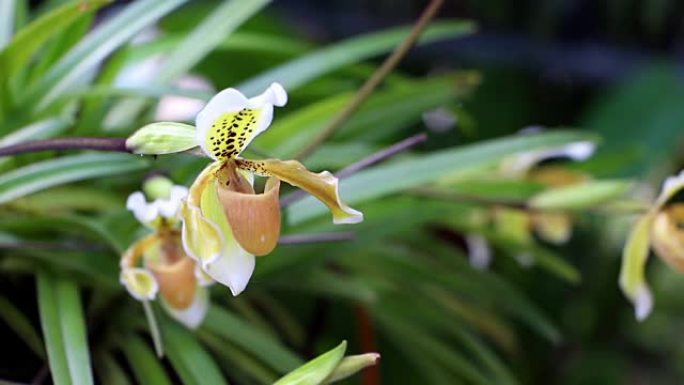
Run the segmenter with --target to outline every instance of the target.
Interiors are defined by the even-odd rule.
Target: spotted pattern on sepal
[[[225,160],[235,158],[240,154],[251,141],[255,135],[255,130],[258,120],[260,111],[258,110],[244,108],[238,112],[225,114],[219,117],[212,125],[206,138],[206,146],[218,160]]]

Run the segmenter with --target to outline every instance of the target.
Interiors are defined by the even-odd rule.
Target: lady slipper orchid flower
[[[329,207],[335,224],[362,222],[363,214],[341,202],[338,190],[338,179],[329,172],[313,173],[298,161],[292,160],[283,161],[278,159],[252,160],[241,158],[241,154],[254,138],[271,126],[274,106],[283,107],[287,101],[287,93],[279,83],[273,83],[261,94],[249,99],[234,88],[225,89],[213,97],[196,117],[196,128],[169,122],[156,123],[141,128],[127,140],[127,147],[133,152],[143,154],[164,154],[183,151],[199,146],[204,154],[214,160],[198,176],[190,188],[189,194],[181,210],[183,223],[182,234],[183,245],[188,255],[192,257],[211,278],[229,287],[233,295],[238,295],[244,290],[254,270],[256,256],[266,255],[275,248],[280,234],[279,188],[281,180],[309,192]],[[268,178],[262,193],[254,190],[254,175]]]
[[[146,182],[145,189],[149,196],[157,198],[148,203],[144,193],[140,191],[132,193],[128,198],[127,207],[141,223],[152,229],[153,233],[134,243],[122,256],[120,280],[131,296],[140,301],[150,301],[160,297],[162,305],[171,316],[190,328],[195,328],[201,323],[208,309],[208,293],[204,286],[210,283],[196,265],[195,261],[187,256],[182,245],[181,233],[178,227],[180,220],[180,207],[188,192],[184,186],[175,186],[166,178],[158,176]]]
[[[634,305],[636,318],[640,321],[646,319],[651,312],[654,304],[654,300],[645,278],[645,267],[650,249],[675,270],[684,273],[684,233],[682,229],[684,222],[684,203],[673,202],[673,198],[684,189],[684,170],[678,175],[667,178],[658,197],[645,214],[640,217],[635,224],[626,242],[623,252],[619,284],[623,292]]]

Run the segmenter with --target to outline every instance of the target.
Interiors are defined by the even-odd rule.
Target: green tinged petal
[[[200,173],[191,187],[189,193],[187,200],[181,207],[181,216],[183,220],[182,233],[182,243],[187,254],[203,264],[214,260],[220,256],[223,241],[221,233],[217,225],[206,219],[200,207],[203,194],[206,189],[214,185],[215,177],[214,173],[220,165],[213,163],[208,166]]]
[[[645,267],[649,252],[649,246],[651,230],[655,215],[652,211],[639,219],[629,236],[624,248],[622,256],[622,263],[619,281],[620,286],[625,295],[634,303],[636,315],[637,319],[641,320],[646,318],[650,312],[652,307],[652,300],[645,277]]]

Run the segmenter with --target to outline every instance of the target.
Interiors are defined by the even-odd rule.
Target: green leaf
[[[139,337],[134,335],[130,335],[120,340],[120,346],[139,384],[172,385],[159,360],[152,351],[150,347]]]
[[[231,343],[215,335],[201,331],[197,332],[205,345],[213,351],[215,357],[219,360],[219,363],[222,367],[231,366],[234,370],[230,372],[237,378],[238,372],[243,373],[247,376],[256,379],[259,383],[272,384],[278,377],[272,369],[267,367],[254,356],[238,348]]]
[[[0,49],[4,48],[10,40],[12,36],[14,29],[15,9],[15,0],[6,0],[0,3]]]
[[[167,322],[164,327],[165,345],[168,356],[171,362],[184,384],[189,385],[216,384],[216,385],[227,384],[214,360],[200,344],[194,336],[180,326],[174,323]]]
[[[103,177],[120,174],[142,169],[146,167],[148,162],[130,155],[118,154],[94,153],[61,157],[54,160],[47,160],[16,169],[0,176],[0,204],[23,196],[55,186],[91,178]]]
[[[229,312],[216,306],[212,306],[209,311],[203,323],[202,328],[212,333],[220,336],[232,342],[255,355],[275,369],[281,372],[286,372],[302,364],[302,360],[298,357],[270,335],[255,328]]]
[[[344,356],[346,349],[347,343],[344,341],[335,348],[323,354],[308,362],[304,365],[291,372],[274,383],[274,385],[320,385],[329,376],[338,365]]]
[[[112,0],[91,0],[89,1],[75,1],[60,7],[42,16],[26,27],[21,29],[0,54],[0,63],[1,73],[3,77],[9,78],[18,70],[24,67],[34,54],[44,46],[45,42],[79,19],[96,11]]]
[[[48,71],[40,81],[28,91],[23,100],[30,101],[29,105],[35,105],[34,111],[43,109],[58,97],[82,80],[86,73],[96,67],[109,55],[139,32],[187,1],[188,0],[168,0],[164,1],[150,0],[140,0],[127,6],[124,10],[94,31],[85,38]]]
[[[337,131],[333,139],[354,140],[364,139],[377,141],[379,136],[385,138],[390,137],[400,130],[419,122],[423,113],[428,110],[454,102],[460,97],[469,92],[477,82],[477,76],[469,72],[437,77],[403,86],[379,90],[370,97],[361,109]],[[277,157],[289,158],[304,146],[333,119],[336,113],[349,102],[353,95],[346,93],[331,96],[300,109],[282,119],[277,119],[268,130],[258,137],[256,143]],[[381,126],[383,130],[374,130]]]
[[[53,382],[57,385],[84,385],[93,384],[93,380],[87,341],[85,324],[78,289],[73,281],[56,277],[43,271],[37,275],[38,287],[38,298],[41,323],[45,340]]]
[[[557,131],[532,135],[507,137],[465,146],[430,153],[420,157],[378,166],[358,173],[340,182],[340,195],[346,203],[356,204],[429,183],[433,183],[478,167],[488,166],[501,161],[504,157],[514,154],[584,140],[596,141],[596,136],[585,133],[559,130]],[[291,205],[287,210],[289,220],[291,224],[297,224],[323,214],[327,211],[324,205],[310,196]]]
[[[112,385],[129,385],[131,382],[124,370],[111,354],[103,352],[94,356],[94,363],[95,369],[97,373],[97,377],[101,380],[103,384]]]
[[[177,45],[169,56],[157,77],[161,82],[168,82],[190,70],[202,59],[224,41],[226,37],[251,17],[267,5],[272,0],[253,0],[249,1],[235,0],[229,0],[212,10],[208,16],[182,41]]]
[[[286,90],[291,91],[316,78],[350,64],[355,63],[388,52],[403,40],[409,32],[411,27],[402,27],[349,39],[331,46],[326,47],[265,72],[241,84],[237,88],[247,95],[256,95],[266,89],[271,82],[276,81],[282,84]],[[418,44],[425,44],[442,39],[459,37],[474,32],[474,23],[467,21],[450,21],[448,22],[436,22],[426,29],[421,36]]]
[[[17,129],[0,139],[0,147],[3,147],[31,140],[38,140],[52,137],[61,132],[65,129],[72,123],[72,119],[60,118],[48,118]]]
[[[5,322],[28,346],[38,357],[43,358],[45,357],[45,353],[42,341],[36,330],[26,316],[7,299],[3,296],[0,296],[0,316]]]
[[[590,208],[611,201],[627,192],[633,184],[629,181],[621,180],[604,180],[600,181],[592,181],[580,184],[556,188],[549,189],[536,195],[530,200],[529,205],[534,208],[540,209],[559,210],[580,210]]]

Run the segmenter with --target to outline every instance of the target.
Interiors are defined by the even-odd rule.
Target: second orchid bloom
[[[239,157],[255,137],[267,129],[272,122],[274,106],[284,106],[288,97],[282,86],[274,82],[260,95],[248,98],[232,87],[222,91],[213,97],[196,117],[196,127],[175,123],[156,123],[141,128],[127,140],[127,147],[133,152],[143,154],[165,154],[183,151],[199,146],[205,154],[213,160],[198,176],[190,188],[188,196],[181,209],[182,225],[182,243],[185,250],[212,279],[229,287],[234,296],[244,290],[254,270],[255,256],[266,255],[275,248],[280,234],[280,221],[279,190],[281,181],[303,189],[316,197],[330,208],[334,223],[357,223],[363,220],[362,213],[349,207],[341,201],[338,191],[338,179],[328,172],[312,173],[296,160],[281,161],[277,159],[251,160]],[[254,175],[268,177],[262,193],[254,190]]]

